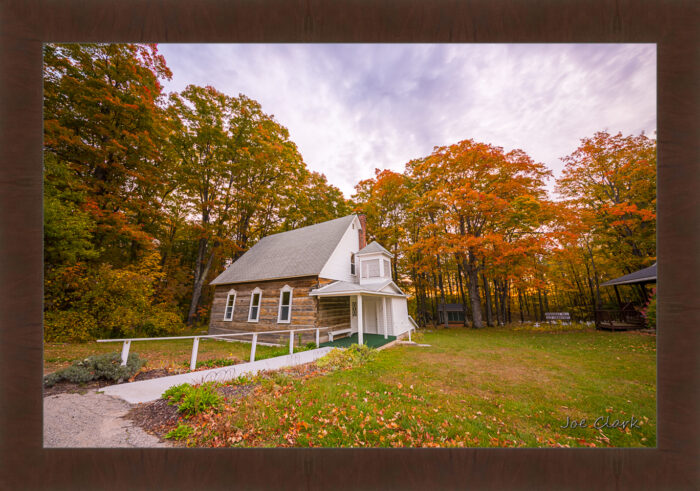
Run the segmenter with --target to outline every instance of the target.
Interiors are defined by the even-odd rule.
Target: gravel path
[[[69,447],[171,447],[170,443],[162,442],[156,437],[147,433],[123,417],[133,406],[121,399],[101,394],[91,390],[84,394],[66,393],[44,397],[44,448]]]

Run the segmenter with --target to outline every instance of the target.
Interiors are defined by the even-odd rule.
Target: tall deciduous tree
[[[235,97],[228,96],[211,87],[201,87],[190,85],[181,94],[171,94],[170,113],[174,123],[170,139],[180,160],[176,174],[179,192],[186,196],[192,214],[196,215],[199,233],[197,253],[194,266],[193,290],[187,320],[190,325],[194,322],[204,283],[218,254],[223,251],[232,253],[235,258],[247,249],[249,241],[258,234],[271,231],[278,222],[281,198],[304,183],[304,165],[295,145],[290,141],[287,130],[265,113],[257,102],[242,95]]]

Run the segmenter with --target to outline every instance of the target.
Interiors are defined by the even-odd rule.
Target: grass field
[[[428,347],[402,345],[377,352],[373,359],[363,365],[305,378],[278,377],[277,383],[260,384],[250,395],[228,403],[223,409],[186,420],[195,430],[188,444],[194,446],[322,446],[327,447],[364,446],[515,446],[536,447],[559,446],[591,446],[654,447],[656,443],[656,337],[632,332],[612,333],[583,328],[555,332],[527,329],[488,328],[480,330],[454,328],[417,335]],[[586,427],[562,428],[568,420],[585,420]],[[624,428],[603,425],[633,419],[635,425]]]

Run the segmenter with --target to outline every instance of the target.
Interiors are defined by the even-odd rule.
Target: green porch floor
[[[396,336],[389,336],[385,339],[384,335],[370,334],[364,334],[363,337],[364,344],[365,344],[372,348],[377,348],[395,340]],[[348,347],[352,344],[358,344],[358,335],[356,333],[350,336],[342,338],[329,342],[321,343],[319,347]]]

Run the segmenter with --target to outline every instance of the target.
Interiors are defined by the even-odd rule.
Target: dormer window
[[[351,253],[350,264],[350,270],[352,275],[354,275],[356,274],[355,255],[354,253]]]
[[[251,299],[249,311],[249,315],[248,322],[258,322],[259,318],[261,301],[261,296],[262,292],[259,288],[255,288],[251,295]]]
[[[379,267],[380,267],[379,263],[379,259],[371,259],[369,260],[365,260],[361,262],[362,268],[362,278],[375,278],[380,277]]]
[[[390,261],[386,259],[383,260],[384,272],[384,276],[388,278],[391,278],[391,268]]]

